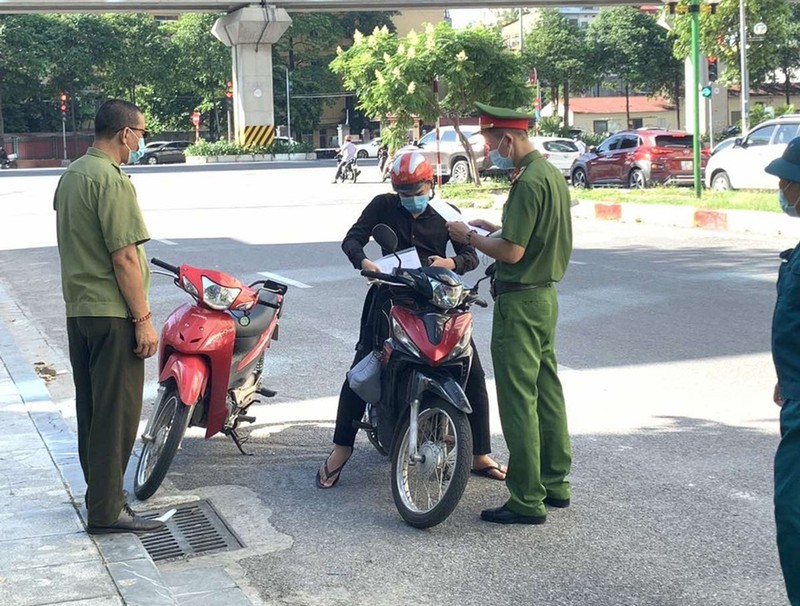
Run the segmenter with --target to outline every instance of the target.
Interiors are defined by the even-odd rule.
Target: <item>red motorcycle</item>
[[[206,440],[220,432],[231,437],[242,454],[244,441],[236,431],[241,422],[254,422],[255,418],[245,414],[259,396],[272,397],[277,393],[262,386],[264,355],[272,340],[278,340],[278,325],[287,286],[270,280],[258,281],[248,286],[231,276],[222,272],[185,265],[177,267],[154,258],[151,263],[170,272],[177,286],[193,297],[194,303],[183,304],[171,313],[164,325],[159,346],[159,392],[154,409],[142,436],[143,446],[134,481],[134,492],[140,501],[149,498],[161,484],[189,426],[204,427]]]
[[[380,356],[380,396],[368,405],[364,420],[358,427],[364,429],[373,445],[384,455],[390,454],[392,463],[392,494],[397,509],[407,523],[418,528],[431,527],[444,521],[456,507],[463,493],[469,476],[472,454],[472,437],[467,416],[472,410],[464,390],[472,359],[472,321],[471,305],[488,306],[478,295],[478,284],[469,289],[458,275],[447,269],[432,267],[406,269],[399,265],[391,275],[363,270],[361,274],[380,283],[379,288],[388,288],[391,303],[387,330],[378,330],[389,335],[376,355]],[[378,224],[371,234],[384,250],[396,251],[397,235],[386,225]],[[382,308],[369,315],[384,317]]]

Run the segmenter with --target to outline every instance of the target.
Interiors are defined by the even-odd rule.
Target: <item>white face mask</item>
[[[779,191],[779,202],[784,213],[792,217],[796,217],[800,216],[796,207],[798,201],[796,198],[793,202],[789,200],[786,194],[786,190],[790,188],[787,186],[786,188]]]
[[[132,150],[127,143],[127,138],[125,144],[129,151],[128,161],[125,163],[129,165],[137,163],[143,156],[145,152],[146,145],[143,137],[138,137],[138,147],[136,150]]]

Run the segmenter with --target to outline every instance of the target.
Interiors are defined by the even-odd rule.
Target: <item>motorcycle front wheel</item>
[[[411,435],[408,415],[402,422],[396,431],[392,451],[392,492],[395,504],[400,514],[409,525],[418,528],[428,528],[443,522],[456,507],[463,493],[469,477],[472,453],[472,438],[467,415],[439,397],[428,395],[419,410],[416,436]],[[416,440],[419,461],[412,461],[408,453],[410,440]]]
[[[151,425],[149,436],[143,436],[144,443],[139,460],[134,480],[134,493],[139,500],[146,500],[156,492],[166,475],[187,428],[193,407],[185,405],[181,400],[176,386],[172,382],[165,390],[159,403],[154,412],[155,416]]]

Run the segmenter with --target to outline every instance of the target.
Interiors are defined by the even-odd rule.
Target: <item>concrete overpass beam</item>
[[[286,10],[272,6],[258,7],[245,7],[219,18],[212,28],[213,35],[232,49],[234,123],[237,143],[248,145],[270,143],[275,135],[272,71],[272,45],[279,40],[292,23]]]

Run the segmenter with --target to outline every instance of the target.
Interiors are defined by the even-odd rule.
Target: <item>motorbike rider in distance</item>
[[[394,193],[383,194],[376,197],[367,205],[357,222],[348,230],[341,247],[355,268],[361,270],[380,271],[379,267],[365,255],[364,250],[373,229],[379,222],[388,225],[398,236],[398,250],[415,247],[423,264],[427,266],[443,267],[462,275],[478,266],[477,254],[472,246],[452,242],[455,256],[446,258],[447,246],[450,240],[445,220],[427,205],[433,194],[434,177],[432,165],[418,151],[399,155],[393,162],[390,172]],[[473,473],[496,480],[504,480],[506,468],[490,458],[489,401],[483,368],[473,343],[473,360],[464,390],[474,412],[469,416],[473,439]],[[346,463],[352,455],[357,428],[353,425],[362,419],[367,403],[356,395],[345,379],[340,393],[334,437],[334,449],[318,469],[316,481],[318,488],[331,488],[335,486]],[[362,312],[360,334],[353,366],[376,348],[380,348],[388,334],[387,315],[391,303],[387,288],[373,285],[368,292]]]
[[[341,176],[343,182],[345,180],[344,175],[344,167],[356,158],[357,150],[355,144],[351,142],[351,135],[345,135],[344,142],[337,152],[337,156],[339,156],[340,160],[337,166],[336,174],[333,182],[335,185]]]

